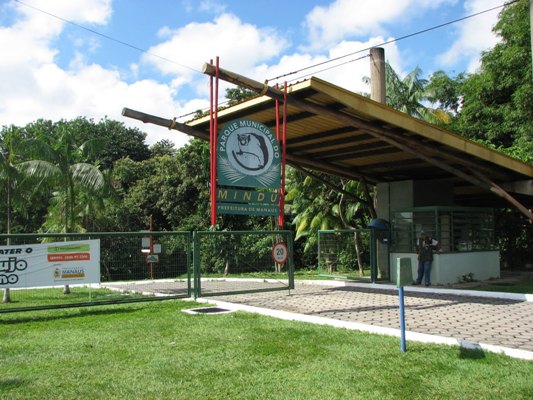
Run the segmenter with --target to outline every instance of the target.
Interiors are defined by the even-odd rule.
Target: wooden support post
[[[123,108],[122,113],[123,116],[142,121],[144,123],[149,123],[160,126],[168,128],[170,130],[176,130],[197,138],[209,141],[209,134],[199,130],[193,128],[185,124],[177,122],[173,119],[167,119],[148,114],[138,111],[127,108]]]
[[[380,103],[386,104],[386,94],[385,71],[385,54],[383,48],[372,48],[370,50],[371,94],[371,99]]]

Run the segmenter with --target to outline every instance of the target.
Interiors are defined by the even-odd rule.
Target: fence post
[[[288,271],[289,285],[289,289],[293,289],[295,288],[294,281],[294,273],[295,267],[294,269],[293,248],[294,250],[293,241],[293,236],[292,231],[287,231],[287,238],[289,254],[289,258],[288,260],[289,266]]]
[[[375,229],[370,229],[370,253],[371,275],[371,281],[372,283],[376,283],[377,277],[377,249],[376,238]]]
[[[187,231],[187,293],[188,297],[192,297],[192,290],[191,279],[193,275],[192,272],[193,267],[194,269],[193,262],[193,248],[194,250],[193,241],[193,233],[189,231],[188,233]]]
[[[193,265],[194,295],[195,301],[201,295],[200,278],[200,252],[199,243],[198,232],[194,231],[193,234]]]

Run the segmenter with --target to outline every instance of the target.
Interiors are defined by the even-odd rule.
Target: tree
[[[76,204],[78,191],[81,186],[93,195],[104,186],[104,179],[102,173],[97,166],[85,162],[91,155],[96,154],[101,143],[96,140],[88,140],[80,145],[75,142],[75,133],[64,124],[58,124],[54,130],[55,137],[40,135],[33,143],[33,149],[40,157],[24,164],[25,171],[30,176],[42,177],[51,179],[53,186],[57,188],[55,206],[48,215],[47,224],[61,229],[55,230],[66,233],[80,231],[79,226],[76,222]],[[65,285],[65,294],[70,293],[69,285]]]
[[[37,181],[30,182],[27,176],[25,176],[21,169],[24,164],[26,149],[27,151],[27,139],[25,134],[22,129],[13,126],[3,128],[0,134],[0,179],[4,184],[2,189],[5,191],[5,226],[7,234],[11,234],[13,230],[14,220],[14,215],[21,215],[28,216],[28,211],[27,206],[36,191],[35,188],[40,186]],[[8,288],[4,292],[3,302],[10,302],[10,292]],[[34,215],[39,215],[39,212],[35,212]],[[9,238],[6,244],[10,244]]]
[[[440,109],[454,116],[458,116],[462,103],[462,94],[463,86],[467,76],[464,72],[458,74],[453,78],[449,77],[444,71],[440,70],[430,75],[429,82],[425,88],[426,94],[426,98],[433,104],[438,106],[434,108]]]
[[[123,206],[122,215],[126,215],[125,219],[137,223],[144,223],[148,215],[153,215],[154,225],[161,230],[200,230],[209,228],[209,205],[210,201],[209,188],[209,143],[194,138],[190,143],[178,149],[175,156],[165,154],[137,163],[129,159],[123,159],[116,163],[115,175],[121,188],[119,191],[123,197],[122,202]]]
[[[238,86],[234,88],[227,88],[225,97],[228,99],[228,105],[232,105],[256,96],[258,95],[255,91]]]
[[[469,138],[485,141],[504,151],[516,146],[514,154],[524,159],[533,149],[532,141],[533,123],[533,92],[529,16],[529,1],[522,0],[505,7],[500,14],[499,19],[493,30],[502,39],[495,47],[483,54],[479,71],[466,79],[463,86],[463,105],[453,128]],[[526,151],[522,151],[520,146],[526,146]]]
[[[363,251],[363,246],[361,241],[360,230],[368,225],[370,214],[368,207],[364,202],[359,200],[364,196],[362,183],[355,181],[333,178],[325,174],[316,173],[314,177],[302,173],[291,168],[288,172],[288,183],[289,191],[286,198],[293,216],[293,223],[296,228],[296,240],[301,238],[305,239],[304,254],[310,254],[317,246],[318,230],[354,229],[353,242],[349,258],[345,264],[352,268],[356,263],[360,274],[364,276],[364,268],[362,255]],[[351,256],[355,250],[356,257]]]
[[[151,155],[151,157],[155,157],[167,155],[170,156],[175,156],[176,154],[176,149],[174,145],[174,143],[167,139],[163,139],[152,145],[149,150]]]
[[[1,133],[0,152],[0,177],[5,181],[6,195],[6,231],[9,235],[11,232],[13,200],[13,196],[19,194],[18,192],[14,191],[14,187],[21,179],[21,175],[16,166],[17,163],[22,161],[21,156],[23,142],[22,133],[19,129],[14,126],[10,126],[9,128],[3,129]]]
[[[34,150],[41,158],[24,163],[24,167],[29,175],[46,178],[51,178],[54,186],[64,195],[63,220],[61,231],[67,233],[75,231],[74,226],[77,185],[81,186],[90,191],[100,190],[104,185],[104,178],[98,166],[85,162],[90,156],[97,153],[102,143],[93,139],[78,145],[75,141],[74,133],[63,125],[58,125],[54,131],[57,135],[56,139],[42,135],[33,141]]]
[[[438,96],[443,95],[442,91],[436,92],[441,87],[429,87],[430,82],[426,79],[421,77],[423,71],[418,67],[415,68],[402,79],[396,72],[389,63],[385,63],[385,70],[386,98],[386,105],[415,117],[431,123],[446,125],[450,123],[451,118],[448,111],[442,108],[430,108],[423,104],[427,101],[434,103],[444,101]],[[363,83],[370,84],[370,77],[363,77]]]
[[[13,205],[14,187],[16,183],[20,178],[19,172],[15,165],[20,155],[19,152],[20,148],[16,145],[22,143],[20,130],[12,126],[2,131],[2,140],[0,144],[0,177],[5,181],[6,195],[6,230],[7,234],[11,234],[12,212]],[[2,302],[7,303],[11,302],[10,289],[5,288]],[[10,245],[9,238],[7,244]]]

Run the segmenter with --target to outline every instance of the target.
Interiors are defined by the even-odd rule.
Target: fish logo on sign
[[[218,184],[223,185],[278,189],[280,187],[281,167],[280,146],[276,138],[267,126],[259,122],[246,119],[239,119],[226,124],[219,134],[217,147],[218,151],[217,170]]]

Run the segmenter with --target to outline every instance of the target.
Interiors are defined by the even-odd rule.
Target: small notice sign
[[[147,254],[146,261],[148,263],[155,263],[159,262],[159,256],[156,254],[149,254],[148,256]]]
[[[272,251],[272,256],[275,262],[279,264],[283,264],[287,261],[288,255],[288,248],[286,244],[282,242],[279,242],[274,244]]]

